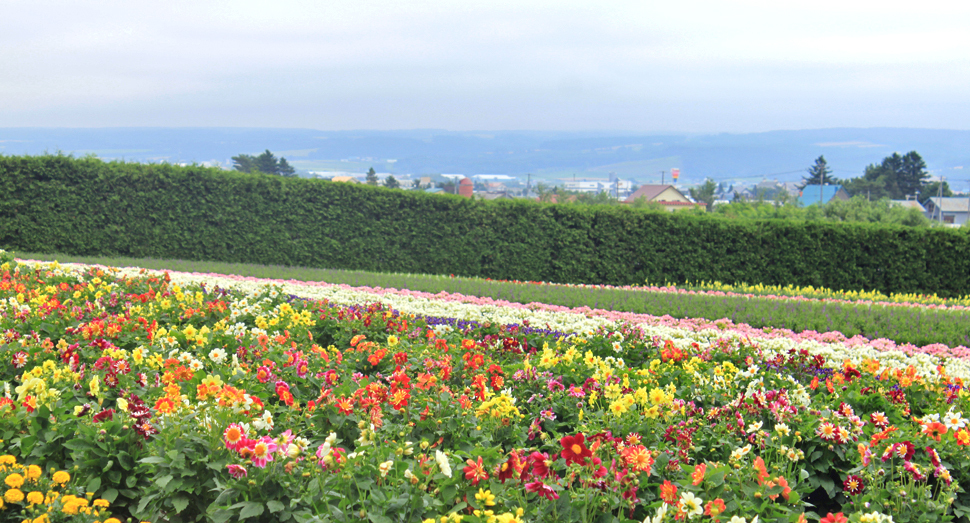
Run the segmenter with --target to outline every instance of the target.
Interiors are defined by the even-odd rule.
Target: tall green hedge
[[[205,260],[401,272],[473,275],[492,278],[612,284],[691,280],[824,286],[836,289],[931,293],[947,296],[970,294],[970,236],[963,230],[905,228],[873,224],[767,221],[732,221],[623,208],[551,205],[525,201],[485,201],[315,180],[247,174],[193,166],[150,165],[51,155],[47,156],[0,156],[0,247],[26,251]]]

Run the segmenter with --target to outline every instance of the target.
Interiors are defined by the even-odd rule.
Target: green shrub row
[[[492,202],[315,180],[247,174],[193,166],[151,165],[49,155],[45,156],[0,156],[0,246],[11,250],[203,260],[363,270],[465,275],[494,278],[582,283],[629,284],[650,281],[710,281],[808,285],[848,290],[873,289],[885,292],[937,293],[944,297],[970,294],[970,236],[962,230],[908,228],[873,224],[838,224],[821,222],[731,221],[614,207],[552,205],[520,200]]]

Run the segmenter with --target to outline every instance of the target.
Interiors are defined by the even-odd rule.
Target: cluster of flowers
[[[86,493],[71,485],[72,479],[67,471],[51,469],[51,473],[48,478],[41,467],[35,464],[25,465],[18,463],[16,457],[3,454],[0,458],[0,476],[6,489],[0,500],[0,511],[18,511],[25,517],[24,521],[36,523],[48,523],[53,520],[67,520],[88,523],[103,521],[105,523],[121,523],[117,518],[111,518],[108,509],[110,503],[104,499],[94,499],[94,493]]]
[[[271,494],[271,482],[291,481],[266,507],[304,502],[311,513],[324,514],[332,504],[342,511],[411,510],[419,517],[499,521],[570,519],[591,521],[608,512],[639,520],[805,521],[806,496],[837,518],[889,513],[902,522],[908,509],[943,515],[970,504],[958,486],[969,474],[952,465],[970,458],[970,437],[962,414],[970,405],[958,363],[877,351],[839,352],[827,346],[788,344],[713,331],[704,334],[616,322],[558,311],[541,330],[534,310],[514,309],[521,319],[505,322],[508,312],[488,305],[469,317],[472,305],[447,301],[432,306],[408,297],[412,309],[367,301],[342,306],[291,286],[230,289],[225,279],[203,287],[186,281],[189,276],[41,266],[24,269],[0,266],[0,300],[19,304],[0,311],[0,356],[11,361],[1,374],[7,385],[0,407],[0,424],[20,431],[38,418],[64,424],[63,412],[73,413],[72,422],[96,427],[119,418],[153,456],[165,456],[178,438],[193,433],[214,442],[210,454],[223,461],[220,484],[253,500]],[[216,499],[210,511],[235,508],[235,500]],[[325,498],[331,492],[345,493],[339,501]]]

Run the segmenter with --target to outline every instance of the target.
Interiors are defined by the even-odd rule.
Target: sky
[[[516,130],[678,132],[737,132],[844,127],[970,129],[970,2],[817,0],[796,2],[751,0],[592,2],[517,0],[374,1],[370,0],[254,1],[114,1],[0,0],[0,127],[104,127],[125,126],[309,128],[331,130],[376,129]]]

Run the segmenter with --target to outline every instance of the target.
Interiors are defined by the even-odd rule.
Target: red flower
[[[489,476],[482,462],[482,457],[479,455],[477,463],[471,459],[466,460],[467,466],[463,468],[466,479],[471,480],[473,486],[478,484],[482,480],[487,480]]]
[[[713,518],[715,518],[721,514],[726,511],[726,506],[722,498],[718,498],[712,501],[711,501],[706,504],[704,514]]]
[[[819,523],[847,523],[848,519],[844,515],[842,512],[835,514],[829,513],[826,517],[821,519]]]
[[[542,453],[535,451],[527,457],[531,465],[531,469],[527,466],[523,471],[521,479],[525,480],[529,473],[538,478],[544,478],[550,475],[549,463],[552,461],[547,453]]]
[[[558,494],[550,486],[546,485],[540,480],[529,483],[527,483],[525,487],[527,492],[536,492],[540,496],[550,500],[554,500],[559,498]]]
[[[675,505],[678,501],[677,490],[677,486],[673,484],[668,480],[665,480],[660,489],[660,495],[662,500],[666,503],[671,505]]]
[[[585,437],[580,433],[574,436],[565,436],[559,441],[563,447],[562,457],[566,460],[567,465],[573,463],[586,466],[586,458],[592,456],[592,451],[585,446]]]

